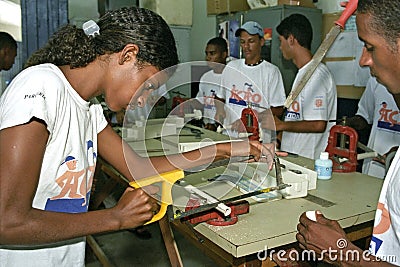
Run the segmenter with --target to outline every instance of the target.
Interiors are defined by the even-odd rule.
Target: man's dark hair
[[[391,47],[392,51],[397,52],[397,42],[400,37],[400,21],[399,17],[400,9],[400,1],[388,0],[359,0],[358,2],[357,13],[365,14],[369,14],[371,19],[370,20],[369,27],[376,33],[383,37],[388,43]]]
[[[6,32],[0,32],[0,50],[7,47],[8,48],[18,49],[17,48],[17,43],[11,35]]]
[[[228,48],[227,43],[225,39],[221,37],[217,37],[210,39],[207,43],[207,45],[214,45],[219,48],[221,52],[228,52]]]
[[[281,21],[281,23],[277,26],[277,30],[278,34],[282,36],[286,39],[291,35],[296,39],[301,46],[311,50],[311,44],[313,36],[312,26],[310,22],[304,15],[298,14],[292,14]]]

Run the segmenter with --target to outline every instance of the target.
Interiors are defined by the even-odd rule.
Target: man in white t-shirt
[[[330,128],[335,124],[329,120],[335,121],[336,117],[337,102],[336,87],[333,77],[326,66],[321,62],[299,95],[288,109],[283,122],[275,116],[275,126],[277,131],[282,131],[281,150],[289,152],[313,159],[318,159],[322,151],[325,151],[328,141]],[[293,62],[299,70],[294,81],[293,88],[303,77],[312,58],[311,45],[313,34],[311,25],[309,21],[304,15],[298,14],[293,14],[283,20],[277,27],[280,43],[280,48],[284,58]]]
[[[224,127],[230,129],[227,133],[232,136],[236,137],[241,130],[242,124],[240,120],[243,109],[250,107],[259,113],[264,112],[271,112],[277,116],[281,116],[283,111],[283,104],[285,100],[285,93],[281,74],[278,67],[266,61],[261,58],[261,49],[265,42],[263,29],[260,24],[254,21],[248,21],[240,28],[235,32],[235,36],[240,38],[240,44],[244,58],[236,60],[230,61],[225,68],[222,74],[221,82],[223,97],[225,101],[224,111],[217,106],[217,116],[221,116],[225,118],[223,123]]]
[[[337,221],[328,219],[318,212],[314,221],[307,218],[306,213],[302,214],[299,220],[296,237],[299,243],[300,248],[313,251],[318,258],[342,266],[400,266],[400,204],[399,200],[400,182],[400,150],[398,149],[384,180],[377,206],[373,231],[370,244],[369,251],[363,251],[351,242]],[[376,77],[377,81],[385,86],[393,96],[398,108],[400,107],[400,77],[399,73],[400,67],[400,23],[398,16],[400,9],[400,2],[389,0],[358,0],[356,21],[359,39],[363,41],[364,45],[360,59],[360,66],[369,67],[372,75]],[[349,196],[349,205],[351,205],[351,197]],[[328,251],[334,253],[324,253]]]
[[[346,120],[346,125],[354,128],[358,131],[365,129],[372,124],[371,130],[367,146],[382,155],[386,156],[396,150],[400,143],[400,118],[399,109],[392,94],[372,76],[368,82],[365,90],[358,104],[358,110],[355,116]],[[386,173],[386,166],[384,162],[380,162],[371,158],[364,159],[362,170],[363,173],[380,178],[384,178]]]
[[[212,69],[202,75],[199,82],[199,90],[196,96],[197,97],[189,102],[193,109],[203,110],[203,118],[204,128],[209,130],[216,131],[219,124],[215,117],[216,113],[216,109],[215,102],[221,98],[221,89],[220,85],[222,72],[225,67],[228,54],[228,48],[226,40],[220,37],[216,37],[208,40],[205,51],[207,65]]]

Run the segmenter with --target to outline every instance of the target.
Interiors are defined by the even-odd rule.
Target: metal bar
[[[215,203],[206,204],[194,209],[193,209],[183,212],[178,213],[173,215],[173,218],[169,218],[172,220],[177,219],[179,219],[190,216],[210,210],[216,208],[219,204],[223,203],[226,204],[250,197],[264,193],[268,193],[273,191],[285,189],[287,187],[292,186],[287,184],[286,184],[282,184],[274,187],[270,187],[258,190],[241,195],[222,200],[219,201]]]

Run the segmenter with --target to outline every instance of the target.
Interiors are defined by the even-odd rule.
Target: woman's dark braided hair
[[[149,64],[163,70],[178,64],[178,56],[175,41],[172,33],[169,27],[162,17],[155,13],[147,9],[134,7],[125,7],[120,9],[108,12],[97,21],[100,28],[100,34],[93,36],[87,36],[83,30],[71,25],[64,26],[55,33],[45,46],[34,53],[28,60],[25,67],[46,63],[51,63],[59,66],[68,65],[72,68],[84,67],[94,60],[99,56],[119,52],[128,44],[136,44],[140,48],[137,55],[138,65]]]

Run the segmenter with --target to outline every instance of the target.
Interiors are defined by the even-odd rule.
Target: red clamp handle
[[[340,17],[336,22],[335,20],[335,24],[340,26],[343,29],[347,21],[350,17],[356,11],[358,3],[358,0],[349,0],[348,2],[342,3],[341,4],[342,6],[345,5],[345,8],[342,13]]]

